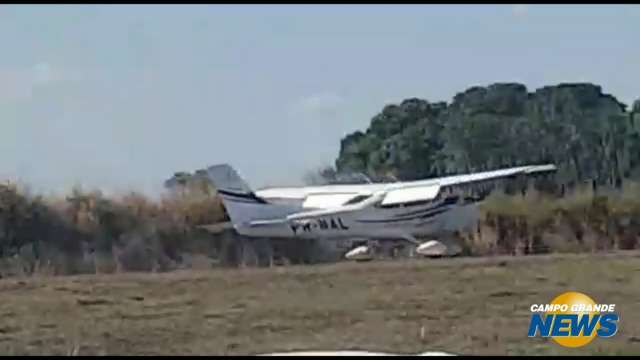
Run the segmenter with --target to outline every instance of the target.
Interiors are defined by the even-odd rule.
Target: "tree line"
[[[536,163],[555,163],[559,169],[554,181],[569,186],[587,181],[600,185],[620,187],[626,179],[638,179],[640,175],[640,99],[630,108],[611,95],[603,93],[600,86],[587,83],[546,86],[529,93],[523,84],[509,83],[498,83],[485,87],[473,87],[456,95],[450,104],[414,98],[407,99],[398,104],[389,104],[373,117],[367,130],[350,133],[341,140],[339,154],[334,166],[320,170],[319,177],[330,180],[340,173],[361,173],[373,178],[392,178],[400,180],[409,180],[485,170]]]

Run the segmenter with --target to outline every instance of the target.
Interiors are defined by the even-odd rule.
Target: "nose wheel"
[[[345,255],[346,260],[364,261],[370,261],[374,259],[379,245],[377,241],[371,240],[367,240],[364,244],[357,246],[349,251]]]
[[[419,245],[416,249],[416,253],[422,256],[431,258],[450,257],[454,256],[459,255],[462,251],[461,247],[456,244],[452,241],[447,241],[429,240]]]

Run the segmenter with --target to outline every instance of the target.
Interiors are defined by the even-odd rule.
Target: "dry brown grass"
[[[86,191],[77,186],[68,196],[43,198],[30,195],[27,187],[0,183],[0,277],[32,273],[36,271],[64,275],[86,273],[109,273],[123,271],[166,271],[188,266],[182,259],[195,255],[210,255],[219,251],[210,244],[214,242],[212,235],[204,235],[196,227],[228,220],[221,201],[207,184],[198,182],[166,194],[160,200],[153,200],[134,192],[106,197],[99,190]],[[466,254],[475,256],[507,254],[511,255],[608,251],[614,249],[634,249],[640,247],[640,184],[626,183],[624,191],[594,194],[589,188],[578,188],[563,198],[555,198],[531,190],[524,196],[509,196],[496,192],[481,206],[483,216],[476,231],[462,235]]]
[[[525,196],[508,196],[498,192],[493,193],[480,207],[482,214],[477,232],[462,235],[470,253],[476,255],[508,254],[515,255],[527,254],[606,251],[614,249],[634,249],[640,247],[640,184],[628,182],[622,191],[605,191],[594,193],[589,187],[579,188],[560,198],[530,190]]]
[[[141,194],[132,192],[117,196],[106,197],[98,190],[87,191],[77,186],[67,196],[42,198],[31,195],[25,187],[9,183],[0,185],[0,277],[33,272],[37,269],[56,274],[94,273],[133,270],[152,268],[170,269],[181,252],[193,247],[196,230],[196,226],[224,221],[226,216],[220,200],[215,194],[200,188],[165,194],[160,201],[153,201]],[[121,261],[119,253],[130,261]]]
[[[464,354],[640,354],[640,252],[604,255],[552,255],[521,257],[468,258],[435,260],[356,263],[264,269],[185,271],[161,274],[132,273],[107,276],[38,277],[0,280],[0,353],[7,355],[37,354],[41,355],[68,354],[106,355],[251,354],[280,351],[348,349],[408,353],[436,350]],[[563,348],[551,340],[527,338],[530,304],[548,302],[561,293],[571,290],[584,292],[599,302],[615,303],[621,317],[619,333],[611,339],[597,339],[586,347],[575,349]]]

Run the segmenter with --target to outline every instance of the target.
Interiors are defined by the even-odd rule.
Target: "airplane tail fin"
[[[266,201],[256,196],[248,185],[229,164],[220,164],[211,166],[206,170],[207,176],[211,181],[215,187],[219,196],[221,197],[226,210],[234,226],[248,222],[256,218],[259,208],[269,204]]]
[[[207,175],[219,191],[237,194],[251,194],[252,192],[251,188],[247,184],[230,165],[226,164],[211,165],[207,170]]]
[[[242,234],[252,222],[270,220],[282,218],[295,210],[290,207],[276,204],[272,204],[257,196],[247,184],[229,164],[221,164],[210,166],[206,171],[209,179],[213,184],[222,200],[226,210],[235,229]]]

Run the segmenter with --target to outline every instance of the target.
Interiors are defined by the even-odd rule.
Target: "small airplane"
[[[270,188],[253,191],[229,164],[219,164],[206,168],[206,176],[211,180],[222,200],[235,230],[240,234],[249,237],[272,238],[307,238],[333,240],[348,240],[359,239],[367,243],[348,252],[345,257],[351,260],[372,260],[372,242],[387,241],[398,241],[414,245],[416,254],[427,256],[455,256],[462,250],[451,237],[454,232],[468,229],[475,225],[479,214],[477,206],[486,196],[472,197],[462,195],[470,187],[496,180],[555,172],[557,167],[553,164],[522,166],[469,174],[449,176],[416,181]],[[438,238],[421,243],[417,238]]]

